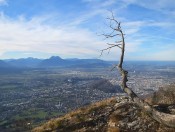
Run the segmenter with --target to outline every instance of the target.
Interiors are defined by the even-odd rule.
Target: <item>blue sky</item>
[[[123,30],[126,35],[126,53],[125,60],[175,60],[175,0],[94,0],[0,0],[0,59],[13,58],[23,58],[28,57],[47,58],[53,55],[57,55],[63,58],[99,58],[100,50],[107,47],[106,42],[111,42],[114,40],[104,40],[104,36],[99,36],[99,34],[106,33],[110,31],[108,27],[109,23],[105,18],[110,17],[111,13],[108,10],[112,10],[118,21],[122,22],[122,26]],[[117,60],[120,53],[119,49],[112,49],[110,54],[104,53],[100,59],[111,60]]]

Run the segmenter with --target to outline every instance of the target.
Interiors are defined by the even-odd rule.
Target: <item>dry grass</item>
[[[118,125],[119,119],[118,119],[116,114],[114,113],[110,115],[108,124],[108,128],[107,132],[120,132],[120,128],[119,130]]]
[[[31,131],[34,132],[40,132],[53,131],[57,129],[61,128],[63,128],[61,127],[66,125],[66,123],[72,124],[70,123],[75,123],[82,122],[86,120],[87,120],[86,115],[88,115],[88,114],[98,110],[98,109],[102,109],[102,108],[107,106],[110,105],[114,105],[116,103],[116,99],[117,98],[113,97],[112,98],[98,102],[95,103],[91,105],[84,107],[80,108],[69,113],[63,116],[56,119],[53,119],[39,127],[36,128]]]
[[[120,132],[119,128],[115,127],[109,127],[107,131],[108,132]]]

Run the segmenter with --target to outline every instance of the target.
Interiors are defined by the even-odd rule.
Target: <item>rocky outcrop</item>
[[[77,110],[67,114],[64,116],[50,121],[37,128],[33,129],[33,132],[49,132],[53,131],[64,132],[96,132],[136,132],[134,131],[141,132],[174,132],[175,130],[175,129],[163,126],[148,116],[144,111],[140,110],[138,106],[133,102],[131,100],[129,97],[121,96],[122,97],[117,97],[106,100],[99,102],[96,103],[86,107],[83,107]]]

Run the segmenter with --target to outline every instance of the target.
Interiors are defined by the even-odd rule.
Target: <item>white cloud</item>
[[[74,18],[76,19],[72,21],[69,25],[73,25],[73,26],[81,24],[84,22],[85,22],[89,19],[99,15],[105,14],[106,12],[106,10],[102,9],[95,9],[94,11],[94,9],[91,11],[89,11],[85,13],[83,13],[80,17],[76,18]]]
[[[123,2],[127,4],[127,5],[132,4],[138,5],[148,9],[160,11],[165,13],[169,13],[173,11],[175,11],[175,1],[173,0],[153,0],[155,1],[149,0],[122,0]]]
[[[2,14],[1,13],[0,22],[0,52],[1,54],[6,52],[15,51],[23,51],[27,52],[34,51],[38,52],[55,53],[66,55],[76,55],[79,57],[87,55],[97,56],[98,52],[101,47],[101,43],[100,41],[95,38],[98,37],[93,34],[93,33],[86,29],[79,28],[75,26],[66,25],[54,26],[50,26],[42,23],[45,21],[45,18],[38,18],[36,17],[28,21],[24,19],[26,18],[15,20],[11,20]]]
[[[0,5],[7,5],[7,0],[0,0]]]
[[[29,52],[42,52],[56,54],[56,53],[62,55],[62,57],[68,56],[81,57],[95,58],[100,56],[100,50],[106,47],[105,42],[101,37],[97,36],[95,31],[92,32],[85,28],[81,28],[78,26],[85,21],[94,17],[97,15],[103,15],[108,12],[106,10],[99,8],[94,8],[89,12],[82,12],[81,16],[78,17],[71,21],[71,23],[63,23],[58,25],[46,24],[50,19],[50,16],[34,17],[30,20],[26,20],[25,16],[20,16],[16,21],[8,17],[1,12],[0,17],[0,54],[14,51],[24,52],[22,51]],[[115,0],[107,0],[100,4],[100,7],[108,6],[112,4]],[[138,44],[130,42],[131,46],[127,47],[129,52],[133,52],[136,48]],[[112,58],[116,57],[116,50],[112,50],[110,55],[104,58]]]
[[[140,29],[145,26],[147,22],[145,21],[128,21],[130,22],[126,22],[122,23],[123,28],[125,31],[127,35],[131,35],[139,32]]]
[[[111,0],[112,6],[114,3],[115,7],[115,10],[113,10],[114,14],[119,12],[119,18],[116,18],[120,21],[122,21],[122,27],[126,36],[126,45],[127,43],[126,50],[127,50],[126,55],[126,59],[137,59],[141,60],[143,59],[148,60],[152,59],[163,60],[175,60],[174,55],[175,51],[170,48],[165,49],[167,50],[163,50],[159,47],[166,46],[161,43],[166,42],[167,44],[166,40],[173,42],[172,37],[174,33],[173,29],[175,28],[174,19],[172,15],[175,11],[175,1],[173,0],[168,1],[166,0],[154,0],[156,1],[148,0],[117,0],[113,1]],[[132,16],[128,16],[128,13],[126,13],[127,6],[131,4],[138,5],[138,6],[143,7],[147,9],[156,11],[156,13],[160,14],[158,15],[163,14],[162,19],[160,16],[159,19],[153,17],[152,15],[149,19],[145,18],[137,19],[137,21],[135,17],[134,18],[131,22],[130,18]],[[144,51],[148,51],[147,47],[151,47],[156,43],[158,47],[157,46],[157,50],[152,50],[152,54],[149,50],[147,55]],[[95,1],[87,0],[92,4],[97,2],[101,5],[103,3],[98,0],[93,0]],[[143,50],[143,55],[144,56],[135,56],[130,53],[135,53],[139,52],[140,55],[142,55],[141,51]],[[111,53],[112,58],[116,58],[115,57],[118,53],[118,51],[116,55],[116,51],[112,51]],[[94,4],[94,8],[95,6],[97,10],[101,7],[97,4]],[[155,32],[159,32],[159,34],[155,36]],[[109,31],[105,29],[104,28],[104,32]],[[105,1],[109,3],[110,3],[109,1]],[[175,44],[171,44],[169,45],[173,45]],[[163,40],[163,42],[160,41]],[[108,3],[107,6],[108,8]],[[109,16],[111,15],[110,13]],[[166,52],[169,51],[171,52]]]
[[[108,7],[114,4],[115,2],[116,4],[116,0],[81,0],[84,2],[89,3],[92,8],[103,8]]]
[[[0,3],[3,3],[7,0],[0,0]]]
[[[100,37],[91,31],[88,30],[88,29],[77,27],[77,24],[73,25],[67,24],[56,26],[51,26],[43,23],[49,18],[45,17],[34,17],[30,20],[26,20],[24,16],[19,18],[18,20],[12,20],[4,15],[5,14],[1,13],[0,22],[0,50],[1,56],[3,53],[16,51],[21,52],[42,52],[61,55],[61,57],[65,57],[69,56],[69,57],[92,58],[98,58],[100,54],[100,50],[106,47],[105,41],[103,41],[103,37]],[[137,48],[139,45],[139,41],[134,40],[130,42],[127,48],[127,52],[133,52],[138,49]],[[119,57],[120,51],[117,50],[119,49],[115,49],[111,50],[110,54],[101,58],[108,59],[116,59],[118,55]]]
[[[26,53],[31,52],[42,52],[56,54],[56,53],[62,55],[61,57],[65,57],[70,56],[83,58],[83,57],[87,58],[92,58],[99,57],[100,53],[100,50],[106,47],[105,42],[103,39],[95,34],[97,29],[97,27],[92,31],[88,30],[88,27],[80,27],[81,24],[97,16],[101,16],[105,18],[109,12],[106,9],[106,7],[110,7],[117,0],[104,0],[101,4],[100,1],[102,0],[91,1],[93,0],[83,0],[89,2],[95,6],[87,11],[82,11],[79,15],[81,16],[77,16],[69,23],[65,23],[52,25],[47,23],[50,19],[50,15],[46,16],[38,17],[33,17],[32,19],[28,20],[25,19],[25,16],[19,16],[18,20],[13,20],[9,18],[2,13],[0,13],[0,57],[4,52],[17,51],[25,51]],[[130,21],[123,17],[121,18],[118,19],[123,21],[122,26],[126,34],[126,45],[127,43],[126,51],[126,55],[139,51],[142,47],[141,46],[144,42],[146,40],[151,36],[148,33],[148,37],[136,38],[140,36],[146,35],[139,32],[143,27],[147,27],[154,26],[166,28],[174,27],[175,25],[173,22],[165,22],[167,21],[158,22],[150,20],[148,21],[142,20]],[[119,56],[121,52],[117,49],[112,49],[109,55],[105,55],[101,58],[108,59],[114,59],[116,60]],[[152,8],[151,5],[143,5],[136,0],[121,0],[128,4],[132,3],[139,4],[148,8]],[[114,12],[119,11],[121,7],[117,6]],[[138,56],[134,56],[128,59],[137,59]],[[99,20],[99,23],[103,24],[103,21]],[[107,27],[102,26],[105,31]],[[166,54],[172,56],[173,52],[169,52],[172,54]],[[160,9],[164,8],[161,4]],[[122,7],[126,6],[124,3]],[[160,56],[155,54],[156,57]],[[96,2],[99,2],[98,5]],[[99,27],[102,25],[98,25]]]

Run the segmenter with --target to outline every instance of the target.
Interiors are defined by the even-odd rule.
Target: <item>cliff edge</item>
[[[91,105],[84,107],[78,109],[59,118],[53,119],[39,127],[36,128],[31,131],[34,132],[86,132],[136,132],[134,131],[141,132],[174,132],[175,130],[175,129],[171,128],[168,128],[159,123],[155,121],[146,114],[141,110],[139,108],[134,102],[132,102],[130,98],[125,96],[121,96],[119,97],[115,97],[95,103]]]

